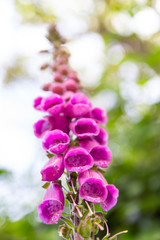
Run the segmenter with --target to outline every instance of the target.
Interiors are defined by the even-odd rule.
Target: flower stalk
[[[33,104],[35,109],[47,115],[34,124],[34,130],[35,136],[42,139],[42,146],[49,160],[41,170],[42,180],[47,182],[43,185],[46,190],[42,203],[38,207],[39,216],[42,221],[47,224],[55,224],[60,219],[65,223],[59,227],[59,235],[65,239],[71,239],[78,240],[87,239],[94,240],[98,231],[104,229],[103,224],[107,225],[106,226],[107,233],[104,239],[114,239],[110,237],[108,226],[103,214],[95,211],[95,204],[100,203],[103,210],[108,211],[116,205],[119,193],[117,188],[113,185],[107,182],[102,173],[104,172],[103,168],[107,168],[111,162],[112,156],[110,149],[106,146],[108,138],[108,134],[103,127],[107,121],[106,113],[103,109],[93,107],[88,97],[84,92],[78,76],[69,65],[69,58],[70,54],[65,46],[66,41],[59,33],[54,25],[49,26],[49,32],[47,37],[53,47],[53,51],[41,50],[43,54],[49,53],[53,55],[53,63],[46,63],[41,66],[41,70],[49,69],[53,75],[53,81],[43,85],[42,89],[48,92],[48,96],[44,97],[40,96],[35,99]],[[65,213],[64,199],[68,200],[68,206],[70,206],[70,214]],[[66,181],[68,188],[65,187],[64,181]]]

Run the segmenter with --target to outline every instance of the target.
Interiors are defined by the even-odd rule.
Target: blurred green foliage
[[[124,58],[116,64],[108,64],[103,74],[99,84],[95,89],[91,89],[90,93],[93,97],[107,89],[111,90],[117,97],[117,101],[113,108],[108,111],[108,123],[106,128],[109,133],[109,145],[113,153],[113,161],[110,167],[106,171],[105,175],[108,182],[114,184],[119,188],[120,194],[118,204],[106,215],[109,225],[111,233],[116,233],[120,231],[128,229],[128,233],[118,237],[119,240],[160,240],[160,180],[159,176],[160,168],[160,139],[159,135],[160,131],[160,103],[150,104],[143,104],[139,103],[140,111],[140,118],[136,120],[129,116],[126,110],[126,106],[130,100],[122,96],[120,89],[121,80],[118,74],[120,66],[127,61],[129,61],[137,65],[139,72],[138,78],[136,82],[137,86],[143,86],[154,76],[159,76],[160,70],[160,47],[158,40],[160,36],[159,32],[144,40],[134,33],[127,36],[118,33],[112,26],[112,15],[118,12],[124,12],[132,16],[142,9],[146,6],[153,6],[153,1],[145,1],[145,4],[139,4],[135,1],[106,0],[95,0],[93,3],[95,7],[95,13],[90,15],[89,29],[98,32],[103,38],[106,45],[106,54],[111,46],[118,44],[124,48]],[[59,239],[56,232],[57,226],[47,226],[38,222],[31,214],[16,222],[11,222],[7,220],[1,225],[0,234],[0,239],[7,240],[17,240],[21,239],[28,240],[36,240],[46,239],[44,240]],[[48,22],[56,18],[50,12],[44,11],[39,1],[33,1],[23,4],[18,0],[16,0],[17,8],[21,13],[25,22],[30,21],[33,23]],[[13,68],[16,75],[19,67],[19,63]],[[103,5],[104,11],[99,11],[100,4]],[[9,68],[8,79],[12,78]],[[138,105],[132,101],[133,108]],[[97,24],[94,26],[95,20]],[[102,237],[103,232],[99,237]]]

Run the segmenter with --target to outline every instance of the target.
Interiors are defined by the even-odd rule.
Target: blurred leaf
[[[26,2],[28,1],[22,2],[19,0],[13,0],[15,1],[18,12],[20,12],[23,17],[23,21],[28,22],[36,23],[49,22],[55,21],[56,18],[55,17],[50,9],[44,9],[44,5],[42,4],[43,2],[39,0],[40,1],[28,2],[30,3]]]

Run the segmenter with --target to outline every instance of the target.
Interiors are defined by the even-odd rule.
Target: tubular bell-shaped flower
[[[59,179],[63,173],[64,171],[64,161],[62,156],[61,155],[58,155],[54,156],[45,164],[40,173],[41,173],[42,177],[42,181],[55,181]]]
[[[91,117],[97,122],[101,124],[105,125],[107,121],[107,118],[106,113],[103,109],[96,107],[97,108],[93,108],[91,111]]]
[[[89,152],[93,159],[95,164],[100,167],[105,168],[110,164],[112,158],[112,154],[108,147],[107,147],[103,145],[99,145],[95,139],[91,138],[87,138],[85,139],[80,139],[79,142],[80,146],[84,148]]]
[[[94,161],[95,164],[100,167],[104,168],[108,167],[109,163],[110,164],[112,157],[112,153],[109,149],[109,148],[105,146],[99,146],[101,145],[93,147],[91,151],[90,150],[90,155],[93,157]]]
[[[80,93],[75,93],[70,99],[67,105],[66,110],[69,116],[72,117],[82,117],[90,111],[92,105],[91,104],[91,103],[88,98],[85,94],[78,92]]]
[[[101,206],[103,210],[107,211],[114,207],[116,205],[118,196],[119,196],[119,191],[114,185],[110,184],[106,186],[106,187],[108,191],[108,193],[107,197],[104,202],[101,203]]]
[[[99,128],[99,133],[96,137],[95,135],[94,138],[100,145],[104,145],[107,144],[108,136],[108,134],[104,128],[100,127]]]
[[[97,171],[94,171],[89,169],[89,170],[86,171],[79,174],[78,180],[80,188],[80,196],[84,199],[95,203],[99,203],[105,201],[106,198],[108,193],[107,188],[106,189],[107,182],[103,176]]]
[[[64,103],[63,99],[60,95],[56,94],[53,94],[47,97],[42,99],[41,105],[41,109],[44,111],[46,111],[53,115],[58,114],[62,112],[64,108]]]
[[[97,124],[93,119],[87,118],[81,118],[73,122],[71,122],[70,127],[72,131],[76,136],[80,138],[84,138],[92,136],[94,136],[98,135],[99,131],[99,128]]]
[[[43,137],[46,132],[51,130],[54,129],[55,121],[54,123],[54,118],[51,116],[45,116],[44,118],[36,122],[33,127],[34,129],[34,133],[36,137],[41,138]]]
[[[56,154],[59,154],[65,151],[69,144],[70,140],[68,135],[62,131],[60,130],[53,130],[51,131],[46,133],[43,139],[42,144],[42,145],[44,149]]]
[[[71,147],[66,153],[64,157],[64,161],[65,167],[66,167],[68,171],[82,172],[92,167],[93,165],[93,159],[89,153],[84,149],[80,147]]]
[[[61,214],[64,208],[64,197],[63,192],[59,184],[55,183],[50,183],[49,187],[48,187],[44,196],[43,201],[38,207],[38,211],[40,219],[45,223],[48,224],[53,224],[57,222],[61,216]]]
[[[38,98],[34,99],[33,105],[36,110],[41,110],[41,103],[43,98],[41,97],[36,97]]]

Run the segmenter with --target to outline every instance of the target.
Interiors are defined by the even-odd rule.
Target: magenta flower
[[[41,103],[43,98],[41,97],[36,97],[38,98],[34,99],[33,105],[36,110],[41,110]]]
[[[107,118],[106,113],[103,109],[96,107],[97,108],[93,108],[91,111],[91,117],[98,123],[105,125],[107,121]]]
[[[98,135],[99,131],[99,127],[93,119],[87,118],[83,118],[79,119],[73,122],[71,122],[70,127],[73,132],[76,136],[80,138],[84,138],[92,136],[94,136]]]
[[[100,145],[106,145],[108,138],[108,134],[104,128],[100,127],[99,128],[99,133],[96,137],[95,135],[94,138]]]
[[[104,202],[107,196],[107,187],[106,189],[107,182],[103,176],[98,171],[88,170],[87,171],[80,173],[78,179],[79,184],[80,188],[80,195],[83,199],[96,203]]]
[[[64,197],[63,192],[59,184],[54,183],[50,183],[50,185],[47,189],[43,199],[43,202],[38,206],[38,210],[39,216],[42,221],[47,224],[52,224],[57,223],[59,219],[64,208]]]
[[[64,103],[63,99],[60,95],[56,94],[53,94],[49,96],[45,98],[44,97],[41,103],[41,107],[43,111],[45,111],[49,112],[49,113],[54,115],[58,114],[62,112],[64,108]]]
[[[109,149],[109,148],[105,146],[101,146],[100,145],[93,147],[91,151],[90,150],[90,155],[92,156],[94,160],[94,164],[95,164],[100,167],[105,168],[107,168],[109,165],[111,161],[112,157],[112,153]]]
[[[73,97],[74,93],[71,91],[67,91],[65,92],[64,92],[63,96],[62,96],[64,100],[66,103]]]
[[[64,157],[64,164],[68,171],[82,172],[92,167],[93,165],[93,160],[89,153],[84,149],[80,147],[71,147],[66,153]]]
[[[118,196],[119,196],[119,191],[114,185],[110,184],[111,185],[107,185],[106,187],[108,191],[108,193],[107,197],[104,202],[101,203],[102,210],[103,209],[106,211],[110,210],[112,208],[116,205]]]
[[[81,147],[85,149],[89,152],[93,149],[92,148],[98,145],[99,145],[95,139],[91,137],[86,138],[80,139],[79,140],[79,144]]]
[[[98,144],[97,141],[92,138],[88,138],[84,139],[80,139],[79,142],[80,146],[84,148],[89,152],[93,159],[95,164],[100,167],[105,168],[110,164],[112,158],[112,154],[108,147],[104,146]]]
[[[68,146],[70,141],[69,136],[65,133],[63,131],[59,130],[55,129],[57,130],[53,130],[46,133],[43,139],[42,144],[44,149],[53,153],[58,154],[59,154],[65,151]]]
[[[59,179],[57,178],[60,178],[64,171],[64,164],[63,157],[61,155],[57,155],[55,156],[54,156],[45,164],[40,173],[41,173],[42,177],[42,181],[55,181]]]
[[[71,98],[67,105],[67,109],[66,107],[67,112],[70,117],[82,117],[87,113],[90,111],[92,105],[91,104],[88,98],[85,94],[81,93],[75,93]]]
[[[54,127],[54,120],[52,116],[45,116],[44,118],[36,122],[33,127],[34,129],[34,133],[36,137],[41,138],[43,137],[46,132],[52,130]]]
[[[54,119],[55,123],[55,129],[58,129],[68,134],[69,134],[70,128],[69,130],[70,117],[69,119],[66,115],[62,114],[64,115],[56,115]]]

